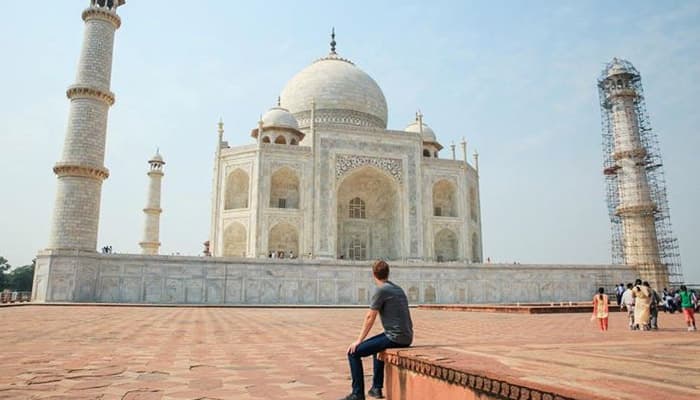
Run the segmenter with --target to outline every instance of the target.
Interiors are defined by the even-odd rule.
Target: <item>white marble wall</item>
[[[38,254],[33,295],[37,302],[91,302],[223,304],[307,304],[332,305],[367,304],[374,288],[369,262],[290,260],[136,255],[105,255],[89,252],[50,251]],[[404,288],[413,303],[471,303],[571,301],[588,300],[599,286],[631,281],[635,277],[633,271],[624,266],[596,265],[534,265],[393,263],[390,279]]]

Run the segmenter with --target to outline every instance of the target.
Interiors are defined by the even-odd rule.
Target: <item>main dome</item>
[[[359,126],[375,127],[385,129],[387,125],[387,105],[383,92],[377,84],[371,77],[348,60],[342,58],[333,52],[327,56],[316,61],[295,75],[286,85],[281,94],[281,106],[289,110],[299,122],[300,127],[304,128],[310,126],[310,114],[312,101],[315,102],[316,120],[327,122]]]

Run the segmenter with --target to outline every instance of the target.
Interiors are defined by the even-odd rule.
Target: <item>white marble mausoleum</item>
[[[338,55],[333,41],[331,52],[302,70],[286,84],[276,106],[267,111],[250,134],[254,143],[230,148],[223,139],[223,127],[220,123],[220,137],[215,160],[210,251],[215,256],[266,257],[274,252],[306,258],[365,260],[370,259],[481,262],[482,256],[478,170],[466,161],[466,147],[463,143],[462,159],[457,160],[453,149],[451,158],[438,157],[442,147],[434,131],[424,122],[420,113],[402,130],[387,129],[387,102],[381,89],[373,79],[352,62]]]

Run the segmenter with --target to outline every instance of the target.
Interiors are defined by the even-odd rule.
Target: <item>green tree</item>
[[[7,272],[11,267],[11,266],[8,262],[8,260],[1,256],[0,257],[0,290],[4,289],[8,287],[10,283],[9,280],[9,274],[6,274],[6,270]]]
[[[10,274],[10,285],[14,291],[32,291],[33,280],[35,265],[36,260],[32,260],[32,264],[19,267],[13,270]]]

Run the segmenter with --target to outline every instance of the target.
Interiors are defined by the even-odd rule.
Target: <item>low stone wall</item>
[[[177,304],[300,304],[323,305],[367,304],[375,287],[371,275],[370,263],[333,260],[303,260],[227,258],[176,256],[155,256],[82,252],[51,251],[40,253],[37,257],[32,300],[39,302],[91,302]],[[588,300],[602,283],[628,282],[634,278],[633,271],[624,266],[600,265],[548,265],[472,264],[392,262],[390,279],[404,288],[411,303],[478,303],[576,301]]]
[[[385,363],[385,394],[388,399],[414,400],[435,399],[466,400],[495,400],[499,399],[530,400],[573,400],[572,398],[543,389],[534,387],[517,382],[507,376],[499,377],[472,373],[449,367],[428,359],[401,355],[399,350],[388,350],[379,356]]]

